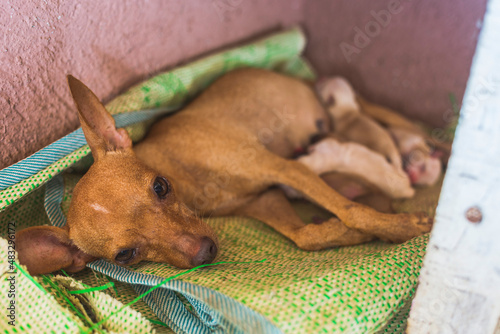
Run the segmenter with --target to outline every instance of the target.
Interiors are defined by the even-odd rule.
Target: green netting
[[[180,277],[180,281],[209,288],[229,296],[250,309],[258,312],[284,332],[297,333],[307,332],[400,333],[404,330],[409,307],[416,285],[427,240],[425,235],[401,245],[394,245],[378,242],[311,253],[298,250],[291,242],[260,222],[236,217],[208,219],[219,236],[221,244],[220,261],[232,261],[245,262],[266,259],[264,263],[240,264],[225,264],[199,270]],[[137,294],[131,286],[108,277],[94,270],[86,269],[73,277],[51,276],[32,278],[18,270],[16,276],[16,292],[17,318],[15,327],[10,326],[5,312],[0,313],[0,327],[6,332],[48,332],[61,333],[86,332],[90,327],[135,298]],[[133,88],[106,105],[111,114],[183,104],[222,74],[238,67],[251,66],[269,68],[302,78],[314,79],[313,72],[300,56],[305,44],[304,36],[298,28],[240,47],[219,53],[155,77]],[[88,146],[84,146],[32,176],[0,192],[0,236],[8,238],[8,224],[14,221],[17,229],[49,223],[44,207],[45,183],[64,170],[64,197],[60,208],[66,213],[71,197],[71,192],[82,172],[90,163]],[[99,332],[141,333],[155,328],[159,332],[171,332],[142,300],[110,318],[99,327]],[[398,203],[401,211],[433,210],[440,190],[436,188],[423,193],[418,201]],[[135,272],[170,277],[182,271],[164,264],[143,262],[132,267]],[[6,241],[2,240],[0,264],[2,278],[0,302],[2,310],[9,303],[8,290],[9,264],[6,260]],[[305,221],[311,221],[313,216],[328,214],[308,204],[299,201],[295,206]],[[201,305],[199,301],[183,294],[174,294],[189,314],[196,315]],[[192,332],[237,331],[239,327],[221,320],[220,326],[202,328],[193,325]],[[91,286],[102,286],[112,281],[115,285],[106,290],[73,296],[69,291],[85,288],[82,283]],[[143,137],[151,120],[127,128],[135,142]],[[162,307],[170,307],[168,301],[162,301]]]

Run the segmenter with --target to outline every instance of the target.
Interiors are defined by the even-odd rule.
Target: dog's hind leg
[[[367,234],[376,236],[381,239],[396,242],[403,242],[430,231],[432,224],[432,219],[423,213],[384,214],[360,204],[350,201],[331,188],[313,171],[301,163],[296,161],[283,159],[277,156],[268,159],[261,159],[260,173],[267,173],[266,178],[271,179],[274,184],[284,184],[299,191],[312,201],[334,214],[348,227]]]
[[[242,207],[235,211],[236,214],[252,217],[262,221],[277,231],[293,241],[299,248],[310,251],[339,246],[355,245],[373,240],[375,237],[348,227],[343,224],[338,218],[332,218],[319,224],[305,224],[295,212],[282,190],[278,189],[272,189],[263,193]]]

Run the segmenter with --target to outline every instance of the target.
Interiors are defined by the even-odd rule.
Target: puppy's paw
[[[411,185],[410,179],[406,173],[392,168],[392,172],[385,174],[385,182],[379,185],[380,188],[385,194],[394,199],[401,198],[412,198],[415,194],[415,189]]]
[[[345,149],[339,142],[332,138],[326,138],[308,148],[308,154],[301,157],[297,160],[319,175],[328,172],[336,170],[339,162],[338,157],[343,156]]]

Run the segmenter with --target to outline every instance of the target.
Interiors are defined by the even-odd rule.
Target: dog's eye
[[[159,198],[164,198],[170,191],[170,186],[168,182],[165,178],[161,177],[157,177],[154,182],[153,185],[153,189]]]
[[[116,255],[115,260],[120,263],[125,264],[127,263],[135,257],[136,253],[136,249],[126,249],[121,251]]]

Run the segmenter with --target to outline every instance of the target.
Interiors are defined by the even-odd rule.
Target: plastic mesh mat
[[[158,283],[183,271],[164,264],[144,262],[129,268],[122,268],[101,260],[89,264],[89,268],[71,277],[49,275],[33,278],[18,268],[9,268],[8,253],[9,223],[16,225],[16,229],[37,225],[62,223],[70,201],[72,188],[91,161],[88,146],[81,142],[81,133],[76,132],[70,141],[67,137],[55,143],[48,155],[39,154],[33,159],[0,171],[0,219],[2,242],[0,266],[2,276],[0,302],[3,310],[14,300],[16,304],[16,326],[10,326],[6,311],[0,314],[0,327],[5,333],[15,332],[54,333],[97,332],[138,333],[151,331],[188,333],[237,332],[296,332],[402,333],[404,329],[426,246],[427,236],[416,238],[402,245],[394,245],[378,242],[317,252],[301,252],[291,242],[260,222],[236,217],[217,218],[207,220],[220,237],[221,251],[218,261],[242,263],[222,264],[193,271],[166,283],[129,307],[122,307]],[[227,50],[157,76],[131,89],[106,106],[111,113],[124,115],[137,110],[148,110],[148,118],[141,114],[124,125],[139,120],[141,123],[126,127],[135,142],[142,138],[153,118],[185,103],[223,73],[239,67],[250,66],[268,68],[306,79],[314,79],[313,72],[300,56],[306,42],[300,29],[293,29],[237,48]],[[433,210],[439,191],[438,187],[424,193],[418,201],[399,203],[399,211]],[[305,221],[311,221],[313,216],[327,214],[314,206],[298,202],[295,206]],[[107,286],[106,290],[77,294],[70,293],[91,286]],[[15,298],[9,298],[9,275],[15,275]],[[64,171],[64,180],[56,175]]]

